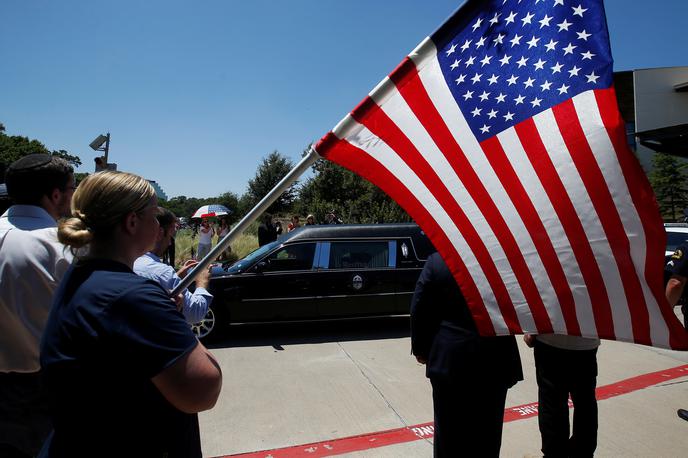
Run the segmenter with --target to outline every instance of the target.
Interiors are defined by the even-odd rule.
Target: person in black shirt
[[[438,253],[433,253],[428,259],[417,283],[411,306],[411,333],[412,351],[418,362],[426,365],[426,375],[430,380],[433,388],[434,424],[434,457],[476,456],[487,457],[498,457],[501,443],[504,410],[507,390],[523,378],[520,357],[514,336],[480,337],[465,300],[451,272]]]
[[[673,307],[680,303],[684,321],[684,326],[688,331],[688,302],[684,295],[686,292],[686,284],[688,281],[688,242],[683,242],[675,251],[671,256],[665,266],[665,278],[669,278],[666,284],[665,294],[669,303]],[[688,410],[684,409],[678,409],[677,413],[680,418],[688,421]]]

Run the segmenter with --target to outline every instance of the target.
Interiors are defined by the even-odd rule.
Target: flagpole
[[[307,154],[273,189],[244,216],[224,238],[220,240],[216,246],[194,267],[170,293],[172,297],[176,296],[190,285],[193,281],[195,277],[223,252],[238,235],[244,232],[253,221],[254,221],[286,190],[310,167],[316,162],[320,157],[315,148],[311,145]]]

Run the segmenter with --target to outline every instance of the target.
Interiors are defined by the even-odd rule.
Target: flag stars
[[[554,4],[553,6],[561,5],[562,7],[564,4],[564,0],[554,0]]]
[[[499,76],[492,74],[490,78],[488,78],[489,85],[495,84],[498,82]]]
[[[597,83],[597,79],[601,78],[595,74],[594,71],[589,74],[584,76],[587,78],[587,82],[595,84]]]
[[[472,117],[476,117],[480,115],[482,110],[482,109],[477,107],[470,113],[474,116]]]
[[[558,62],[553,66],[551,68],[553,74],[556,73],[560,73],[563,66],[563,65]]]
[[[549,39],[551,40],[546,44],[545,45],[547,52],[552,51],[554,51],[556,48],[557,43],[558,45],[558,41],[554,41],[553,39]]]
[[[516,18],[517,14],[512,11],[511,11],[509,15],[505,18],[505,23],[507,24],[514,23]]]
[[[459,58],[452,63],[450,67],[452,70],[456,69],[459,65],[461,61]]]
[[[472,27],[472,31],[475,32],[481,25],[483,21],[483,19],[482,18],[478,18],[478,19],[474,24]]]
[[[541,87],[543,92],[546,90],[550,90],[550,88],[553,83],[549,82],[546,79],[545,82],[539,86]]]
[[[526,64],[529,59],[524,56],[522,56],[521,59],[520,58],[518,62],[517,60],[518,67],[520,68],[526,65]]]
[[[471,99],[473,95],[473,91],[469,91],[467,90],[465,94],[461,95],[464,97],[464,100],[468,100]]]
[[[510,112],[507,112],[503,117],[505,121],[513,121],[514,114]]]
[[[501,63],[500,67],[506,65],[510,63],[511,56],[506,54],[498,61]]]
[[[499,95],[495,97],[495,99],[497,103],[501,103],[505,102],[506,94],[500,92],[500,94]]]
[[[462,83],[465,82],[466,75],[465,74],[461,74],[456,80],[456,83],[457,85]]]
[[[489,97],[490,93],[485,91],[484,91],[480,94],[479,99],[480,97],[481,101],[485,101],[489,99]]]
[[[574,65],[574,67],[573,67],[568,71],[570,75],[571,76],[569,77],[578,76],[578,74],[581,69]]]
[[[485,37],[482,37],[476,42],[475,47],[477,49],[484,45],[485,41],[486,41]]]
[[[471,80],[473,84],[477,83],[481,81],[482,74],[478,74],[477,71],[472,78],[471,79]]]
[[[592,34],[588,33],[584,30],[580,31],[582,32],[576,32],[578,39],[580,39],[586,41],[587,41],[588,37],[592,36],[590,35]]]
[[[512,74],[510,78],[508,79],[507,80],[509,86],[516,84],[517,81],[519,77],[516,76]]]
[[[536,71],[537,70],[542,70],[546,61],[541,60],[543,59],[538,59],[538,61],[533,64]]]
[[[522,44],[520,42],[520,41],[523,37],[523,36],[516,34],[515,34],[509,42],[511,43],[511,47]]]
[[[565,18],[562,22],[557,24],[558,30],[559,28],[558,32],[560,32],[564,30],[568,31],[568,28],[573,24],[568,22]]]
[[[563,48],[564,50],[564,55],[571,54],[573,53],[573,50],[578,46],[572,45],[570,42],[569,45],[567,47]]]
[[[525,88],[533,87],[533,82],[534,84],[535,80],[529,77],[524,83],[523,82]]]
[[[572,7],[574,17],[576,14],[582,18],[583,17],[583,13],[589,9],[585,8],[582,8],[582,4],[579,4],[578,7]]]
[[[560,95],[563,94],[568,93],[568,88],[569,90],[570,86],[563,84],[556,90],[558,90]]]
[[[501,13],[495,13],[494,17],[488,22],[492,25],[493,25],[498,23],[498,19],[501,15]]]
[[[585,59],[591,60],[595,55],[596,54],[589,52],[591,51],[587,51],[583,53],[581,53],[582,59],[583,60],[587,60]]]
[[[525,99],[526,98],[519,94],[514,100],[516,104],[516,105],[523,104]]]
[[[504,39],[506,35],[499,33],[496,38],[493,39],[494,44],[495,48],[498,44],[503,44],[503,39]]]
[[[546,26],[549,27],[550,25],[550,23],[549,23],[553,18],[554,17],[550,17],[546,14],[540,21],[538,21],[541,25],[540,24],[540,29],[541,29]]]
[[[531,49],[532,47],[536,47],[540,38],[536,38],[534,35],[527,43],[528,45],[528,49]]]
[[[532,107],[536,107],[537,105],[539,108],[541,101],[542,103],[542,99],[538,98],[534,98],[530,103],[531,103]]]
[[[464,43],[461,47],[461,51],[463,52],[467,49],[468,49],[470,45],[472,42],[472,40],[470,40],[466,39]]]
[[[487,113],[488,117],[488,119],[492,119],[496,117],[498,113],[499,112],[493,109],[491,111]]]
[[[535,15],[529,12],[528,12],[526,16],[521,19],[522,23],[522,27],[526,25],[527,24],[531,24],[531,22],[534,16]]]
[[[483,133],[484,134],[489,132],[490,128],[491,127],[485,124],[480,128],[481,133]]]
[[[480,61],[482,65],[480,66],[482,67],[488,64],[490,64],[490,62],[492,58],[492,56],[487,56],[487,55]]]
[[[474,63],[476,57],[472,56],[466,61],[466,67],[468,67]]]
[[[456,49],[457,45],[453,43],[449,50],[446,51],[446,55],[447,57],[454,53]]]

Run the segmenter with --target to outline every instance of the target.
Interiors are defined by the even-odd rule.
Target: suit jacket
[[[464,378],[469,376],[482,383],[502,383],[509,387],[523,379],[520,357],[514,336],[482,337],[478,334],[475,324],[462,293],[446,264],[438,253],[435,253],[428,257],[417,283],[411,306],[411,337],[413,354],[427,359],[426,372],[427,377]]]

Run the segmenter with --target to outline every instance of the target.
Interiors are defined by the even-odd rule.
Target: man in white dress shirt
[[[177,273],[173,267],[162,262],[161,258],[176,234],[177,222],[176,216],[170,211],[159,207],[157,217],[160,226],[156,244],[153,250],[138,258],[134,264],[134,270],[136,274],[156,281],[168,291],[172,290],[181,282],[181,278],[185,276],[190,268],[198,263],[194,261],[187,262]],[[203,270],[195,279],[197,289],[192,293],[185,289],[182,295],[181,311],[190,325],[199,322],[205,316],[212,301],[213,297],[207,290],[209,279],[209,270]]]
[[[7,190],[14,203],[0,218],[0,456],[13,457],[35,456],[52,427],[47,414],[47,404],[41,388],[39,353],[39,344],[56,289],[72,260],[72,255],[57,239],[56,225],[59,218],[69,215],[72,194],[75,188],[73,169],[64,159],[46,154],[30,154],[9,165],[5,176]]]

